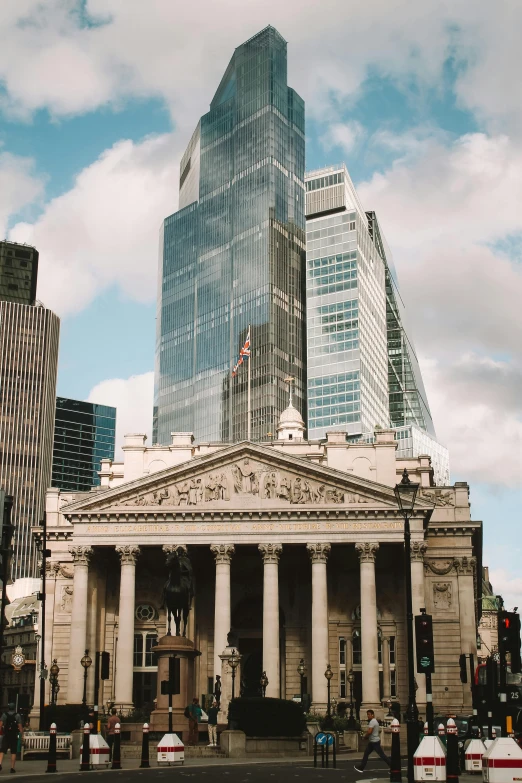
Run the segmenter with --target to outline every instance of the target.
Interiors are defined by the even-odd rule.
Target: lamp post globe
[[[231,698],[234,699],[235,697],[235,679],[236,669],[238,666],[240,661],[239,656],[233,653],[229,660],[229,665],[231,669],[232,675],[232,689]]]
[[[416,689],[414,659],[412,586],[411,573],[411,540],[410,519],[413,514],[416,498],[420,485],[410,480],[407,469],[404,469],[401,482],[395,486],[394,491],[399,510],[404,520],[404,559],[406,607],[407,653],[408,675],[408,702],[406,712],[407,736],[407,777],[408,783],[414,783],[414,763],[413,756],[418,744],[418,711],[415,693]]]
[[[331,729],[333,725],[333,721],[331,715],[331,681],[333,674],[330,663],[328,663],[325,671],[324,675],[327,680],[327,715],[324,724],[325,728]]]

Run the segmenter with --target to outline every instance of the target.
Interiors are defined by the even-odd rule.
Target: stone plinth
[[[236,730],[226,730],[221,733],[220,738],[220,745],[222,749],[227,755],[228,758],[234,758],[241,757],[246,755],[246,736],[244,732]]]
[[[191,704],[195,695],[194,686],[194,659],[201,654],[194,646],[193,642],[185,637],[165,635],[158,640],[158,644],[153,649],[158,661],[157,694],[157,707],[151,714],[150,731],[168,731],[169,696],[161,694],[161,682],[169,679],[169,658],[176,655],[180,660],[180,693],[172,695],[172,727],[174,732],[181,736],[184,742],[188,739],[188,719],[184,717],[184,711],[187,705]]]

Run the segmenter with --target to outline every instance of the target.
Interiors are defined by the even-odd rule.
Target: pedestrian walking
[[[376,752],[390,768],[390,760],[384,752],[381,746],[379,728],[380,730],[379,724],[375,717],[375,714],[373,710],[367,710],[368,724],[367,731],[365,736],[368,738],[368,743],[361,762],[355,765],[355,770],[361,773],[364,772],[368,758],[372,752]]]
[[[208,723],[209,747],[217,747],[217,729],[218,707],[217,703],[214,699],[211,706],[208,711]]]
[[[23,743],[23,728],[21,716],[15,711],[15,704],[11,702],[8,706],[7,712],[2,714],[0,721],[0,729],[3,733],[2,742],[2,747],[0,753],[0,772],[2,769],[3,756],[9,751],[11,752],[11,773],[16,773],[15,766],[17,754],[19,735]]]
[[[112,761],[112,757],[113,747],[115,739],[115,728],[118,723],[120,723],[120,718],[118,717],[116,708],[111,708],[111,714],[107,722],[106,731],[107,738],[107,742],[109,747],[109,761]]]
[[[188,707],[189,717],[189,730],[188,745],[197,745],[199,738],[199,727],[198,725],[202,715],[202,710],[199,704],[198,698],[194,698],[191,705]]]

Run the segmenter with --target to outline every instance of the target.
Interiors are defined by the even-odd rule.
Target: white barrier
[[[101,734],[90,734],[89,742],[90,758],[90,763],[91,767],[100,766],[104,764],[109,765],[109,757],[110,753],[108,744]]]
[[[478,772],[482,771],[482,758],[486,751],[486,747],[481,739],[473,738],[469,743],[465,751],[465,770],[469,772]]]
[[[165,734],[158,744],[157,749],[157,759],[158,765],[162,763],[172,764],[173,763],[179,763],[184,764],[184,745],[178,735],[174,733],[172,734]]]
[[[424,736],[414,754],[414,777],[415,781],[446,781],[446,751],[438,736]]]
[[[483,779],[484,783],[514,783],[517,781],[522,781],[522,750],[513,738],[505,737],[495,739],[483,756]]]

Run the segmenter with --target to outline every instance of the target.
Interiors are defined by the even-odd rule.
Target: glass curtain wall
[[[247,360],[232,379],[232,370],[251,325],[251,385],[252,439],[259,440],[275,433],[279,416],[287,403],[286,376],[295,377],[294,402],[306,418],[305,335],[304,102],[287,84],[287,42],[270,26],[236,49],[206,115],[202,116],[180,165],[180,211],[165,219],[162,233],[158,303],[153,442],[169,443],[171,431],[192,431],[198,441],[237,441],[247,437]]]

